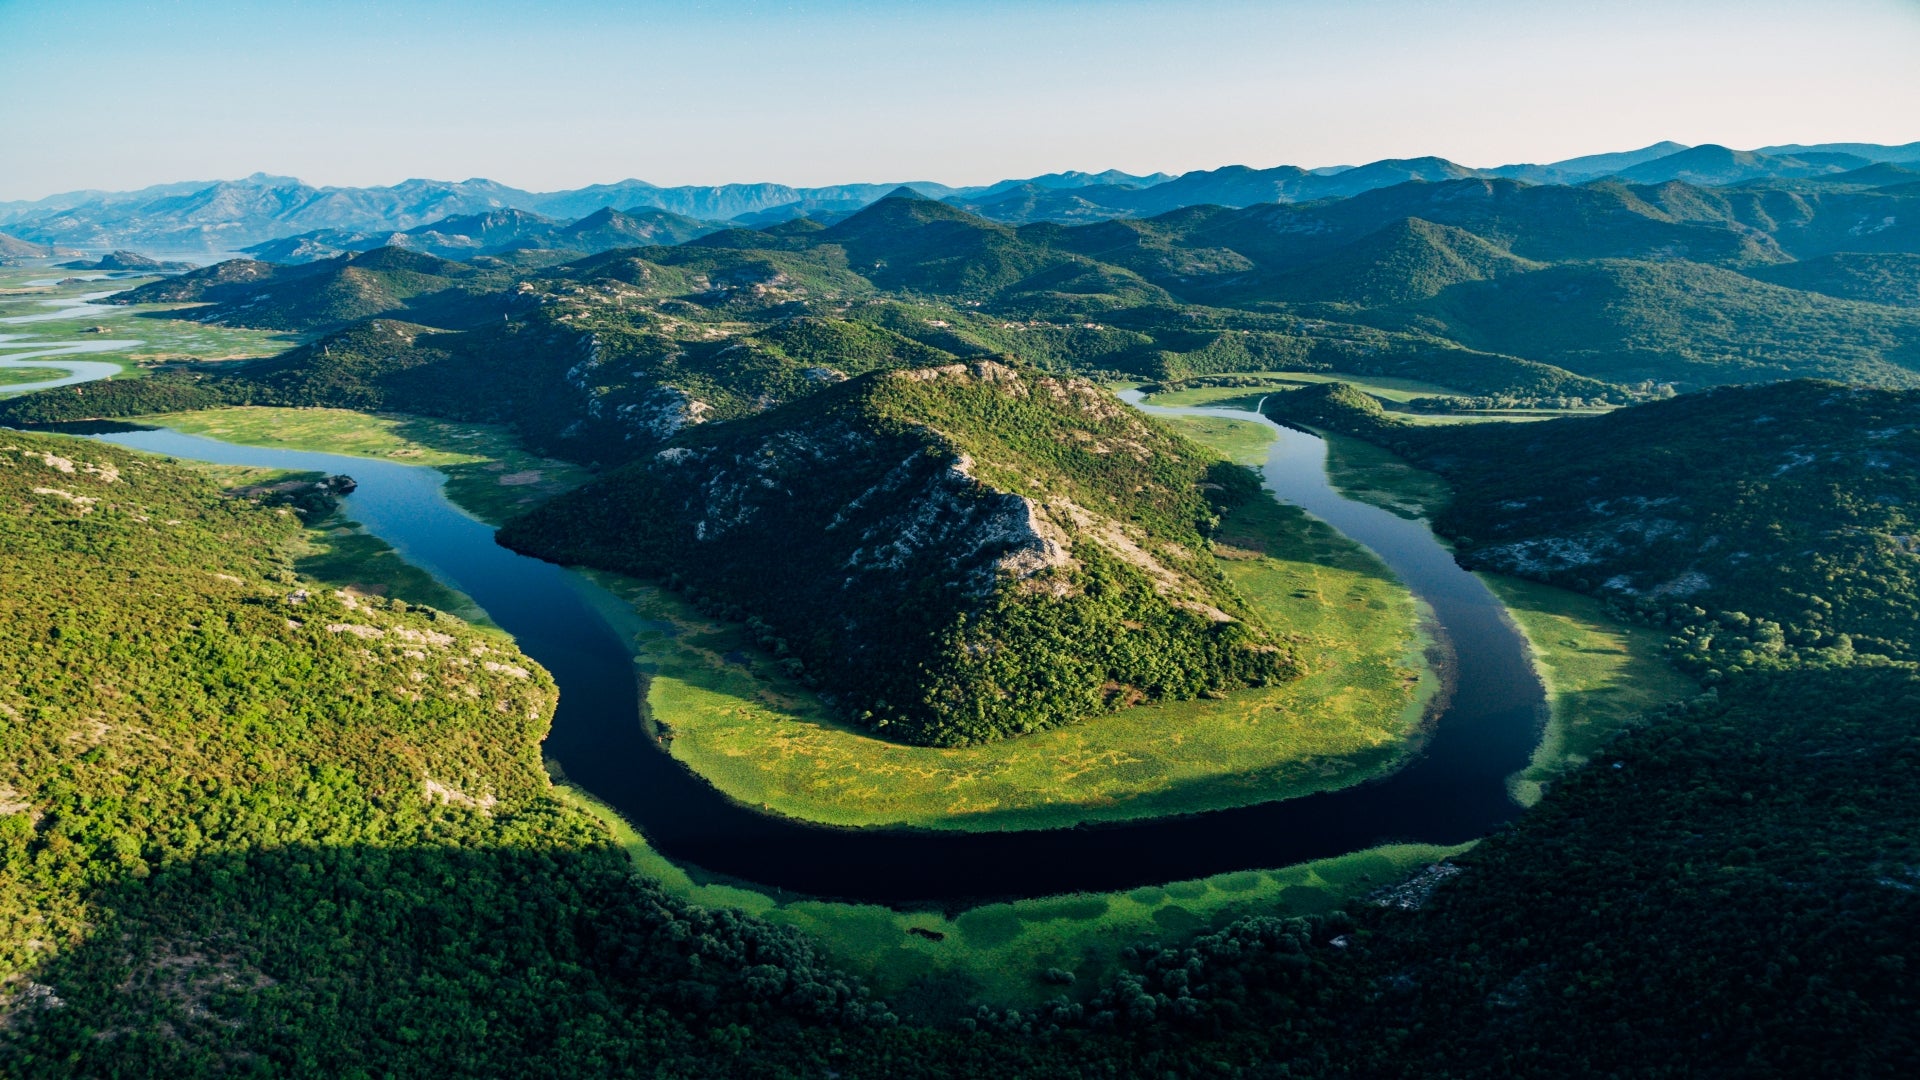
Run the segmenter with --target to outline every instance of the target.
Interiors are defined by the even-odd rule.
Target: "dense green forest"
[[[1599,416],[1525,425],[1413,426],[1385,413],[1373,398],[1340,383],[1269,396],[1266,407],[1277,419],[1354,434],[1388,446],[1446,475],[1458,495],[1434,526],[1453,541],[1463,562],[1606,596],[1629,618],[1672,630],[1675,659],[1712,683],[1751,669],[1920,661],[1920,564],[1916,564],[1912,510],[1920,496],[1920,392],[1880,390],[1805,380],[1748,388],[1721,388]]]
[[[704,1056],[745,1028],[806,1018],[863,1025],[888,1019],[842,976],[818,968],[804,940],[727,914],[692,910],[630,876],[603,829],[551,797],[538,752],[555,695],[551,680],[507,640],[430,609],[329,591],[294,575],[288,552],[301,527],[292,512],[229,495],[178,466],[95,443],[0,433],[0,635],[0,747],[0,1072],[19,1077],[260,1073],[311,1075],[568,1074],[597,1062],[669,1066],[678,1055]]]
[[[845,713],[884,734],[913,742],[954,745],[1037,730],[1145,701],[1189,697],[1293,677],[1301,670],[1280,639],[1251,614],[1211,559],[1207,538],[1222,506],[1257,494],[1251,475],[1119,404],[1094,384],[981,363],[862,377],[750,419],[693,428],[650,460],[629,466],[507,525],[502,543],[543,557],[663,580],[708,610],[747,622],[789,669],[831,695]]]

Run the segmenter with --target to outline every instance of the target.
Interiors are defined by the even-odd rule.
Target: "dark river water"
[[[644,684],[623,634],[609,618],[620,602],[577,574],[495,545],[492,529],[446,501],[436,470],[365,458],[240,446],[165,430],[83,431],[125,447],[201,461],[349,474],[360,485],[345,501],[345,511],[412,561],[473,598],[557,679],[561,699],[544,749],[574,781],[620,812],[675,861],[755,883],[825,897],[896,904],[934,902],[955,908],[971,901],[1129,888],[1237,870],[1277,867],[1398,840],[1450,844],[1479,837],[1520,810],[1508,797],[1504,779],[1526,765],[1544,718],[1544,694],[1518,634],[1486,587],[1458,567],[1424,525],[1339,496],[1325,480],[1325,443],[1310,435],[1281,428],[1264,473],[1277,498],[1297,504],[1376,552],[1432,609],[1442,642],[1447,695],[1421,755],[1389,777],[1341,790],[1243,808],[1164,819],[1043,831],[976,833],[822,827],[776,817],[736,804],[667,756],[642,723]],[[1176,410],[1269,424],[1255,414],[1224,410]]]

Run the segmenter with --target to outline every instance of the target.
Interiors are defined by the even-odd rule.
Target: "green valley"
[[[1122,1078],[1903,1075],[1920,1055],[1914,940],[1920,869],[1920,145],[1652,146],[1485,169],[1427,156],[1343,166],[1057,173],[985,184],[608,184],[540,192],[480,179],[343,188],[272,176],[0,203],[0,1073],[15,1076]],[[667,19],[641,49],[597,30],[567,38],[595,93],[535,75],[551,12],[516,32],[512,93],[544,104],[536,125],[498,99],[484,49],[461,59],[500,148],[534,164],[563,141],[678,154],[673,127],[804,55],[806,73],[753,102],[757,146],[776,147],[802,98],[825,167],[839,138],[914,150],[835,103],[852,90],[893,109],[919,100],[854,61],[916,8],[820,37],[763,35],[815,12],[737,21],[722,50],[677,55]],[[995,13],[968,92],[989,97],[1036,35],[1021,4]],[[616,45],[648,74],[698,61],[707,83],[638,93],[591,54]],[[417,75],[399,55],[363,85],[405,126]],[[1050,44],[1062,71],[1140,13],[1129,6]],[[912,122],[971,158],[952,96]],[[1130,124],[1205,116],[1133,111],[1111,73],[1085,84]],[[644,141],[623,136],[602,98],[658,120]],[[1249,11],[1187,73],[1263,32]],[[1469,91],[1456,58],[1420,91],[1446,101]],[[465,106],[442,105],[434,139],[465,139]],[[1084,118],[1048,138],[1098,140]]]

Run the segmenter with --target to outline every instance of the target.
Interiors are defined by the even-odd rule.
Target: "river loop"
[[[448,502],[437,470],[375,459],[235,445],[167,430],[100,424],[85,433],[122,446],[192,460],[352,475],[359,486],[345,501],[345,512],[444,582],[468,594],[557,680],[561,698],[544,751],[576,783],[616,809],[675,861],[776,889],[853,901],[961,907],[974,901],[1132,888],[1240,870],[1274,868],[1390,842],[1459,843],[1479,837],[1517,813],[1505,780],[1526,765],[1544,718],[1544,692],[1519,633],[1485,584],[1461,569],[1425,525],[1340,495],[1326,480],[1324,441],[1241,410],[1153,408],[1127,398],[1148,413],[1214,416],[1264,424],[1278,433],[1262,472],[1275,497],[1297,505],[1375,552],[1431,609],[1444,656],[1445,693],[1422,750],[1398,772],[1351,787],[1283,801],[1177,817],[1040,831],[984,833],[826,827],[773,816],[733,802],[668,756],[643,721],[645,676],[634,663],[621,603],[580,574],[499,547],[491,528]]]

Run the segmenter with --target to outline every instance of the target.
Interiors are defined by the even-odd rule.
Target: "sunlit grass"
[[[304,408],[235,407],[143,418],[147,421],[184,432],[245,445],[334,453],[436,467],[448,476],[447,496],[480,519],[497,524],[586,481],[587,471],[576,465],[544,458],[524,450],[508,430],[500,426],[461,423],[398,415],[379,415],[340,409]]]
[[[0,387],[46,381],[62,378],[69,374],[65,369],[22,367],[0,367]],[[0,359],[5,359],[5,354],[0,351]]]
[[[703,906],[739,909],[811,933],[835,960],[864,976],[898,1010],[935,1016],[967,1009],[976,1001],[1022,1006],[1058,996],[1083,997],[1121,969],[1121,951],[1132,945],[1170,945],[1250,915],[1286,916],[1329,912],[1470,846],[1390,845],[1279,869],[1246,871],[1109,893],[1083,893],[978,906],[958,912],[898,911],[886,906],[825,901],[715,880],[668,861],[612,810],[570,785],[556,788],[568,802],[589,810],[610,826],[640,872],[661,882],[670,891]],[[1074,974],[1069,986],[1045,979],[1049,968]]]
[[[1700,688],[1664,661],[1663,632],[1610,620],[1596,599],[1546,585],[1486,573],[1480,576],[1506,605],[1531,647],[1536,667],[1549,693],[1550,720],[1527,768],[1509,781],[1514,797],[1529,807],[1541,799],[1545,784],[1568,769],[1584,764],[1611,736],[1629,726],[1651,707],[1694,695]]]

